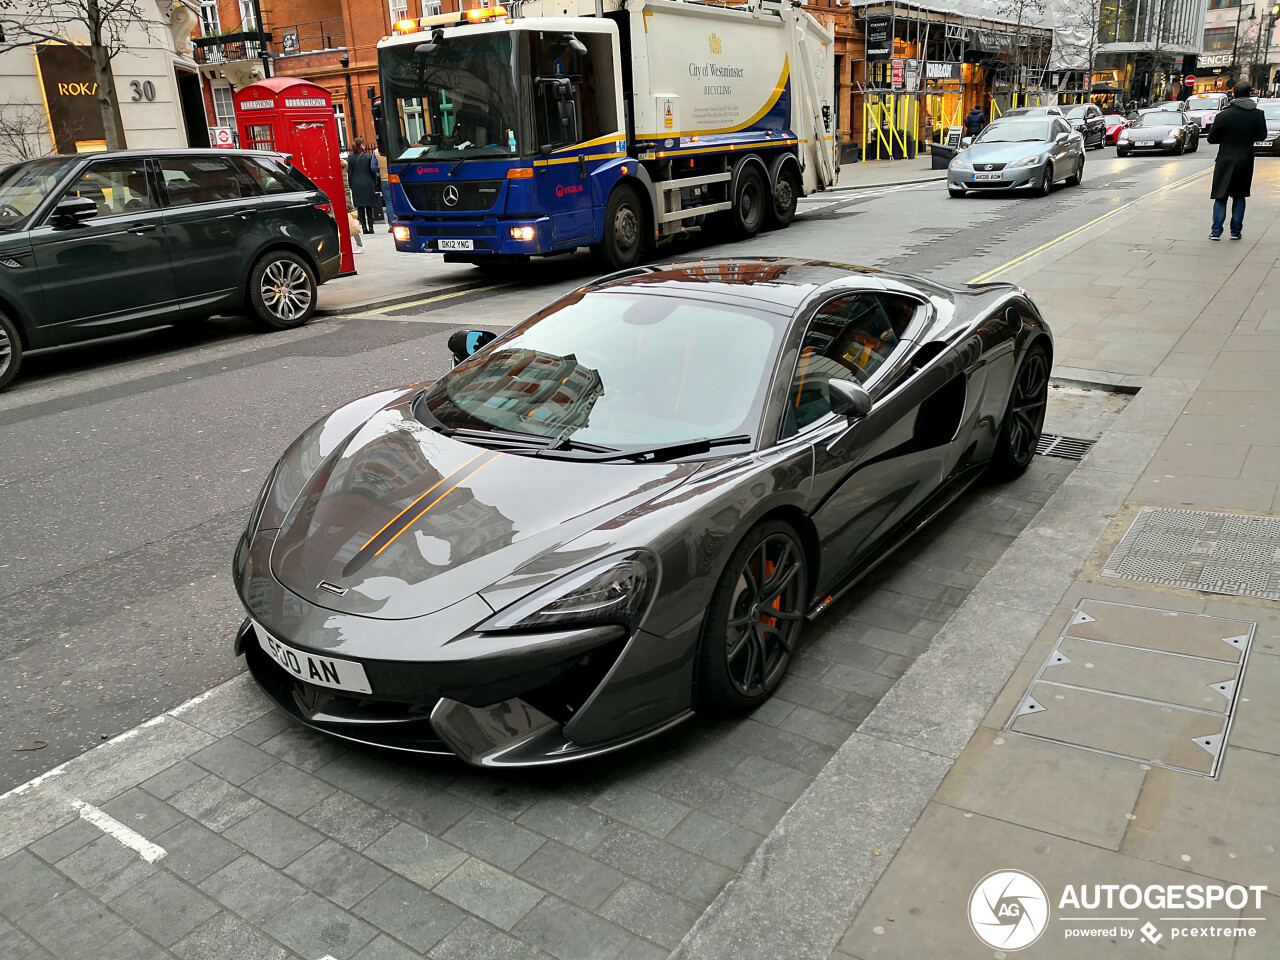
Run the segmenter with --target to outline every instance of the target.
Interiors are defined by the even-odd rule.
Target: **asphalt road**
[[[448,368],[447,335],[460,326],[506,327],[594,274],[587,257],[555,259],[499,290],[369,317],[318,321],[299,331],[259,336],[242,317],[184,330],[163,330],[96,345],[30,355],[21,380],[0,398],[0,496],[5,506],[0,542],[0,789],[5,790],[235,675],[242,664],[231,656],[231,637],[242,616],[229,579],[230,556],[251,502],[274,459],[300,431],[326,411],[348,400],[390,385],[431,380]],[[1072,230],[1125,203],[1212,165],[1212,146],[1188,157],[1117,159],[1112,148],[1089,153],[1084,184],[1041,198],[995,195],[949,199],[942,181],[904,188],[843,191],[806,198],[792,227],[737,244],[710,246],[687,240],[662,250],[660,259],[720,255],[804,256],[875,266],[964,281]]]

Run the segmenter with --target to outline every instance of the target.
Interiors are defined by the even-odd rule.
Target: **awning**
[[[1096,84],[1090,88],[1090,94],[1119,94],[1124,92],[1122,89],[1112,85]]]

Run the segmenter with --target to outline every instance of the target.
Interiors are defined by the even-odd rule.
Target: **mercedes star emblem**
[[[442,196],[445,204],[449,206],[455,206],[459,198],[459,193],[457,189],[454,185],[447,185],[444,190]]]

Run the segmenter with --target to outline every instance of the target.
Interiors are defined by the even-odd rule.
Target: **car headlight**
[[[608,557],[574,571],[506,608],[476,628],[481,632],[526,629],[550,629],[563,626],[616,623],[634,628],[647,606],[657,581],[657,561],[649,552],[637,550]]]
[[[966,160],[959,156],[955,156],[951,162],[951,169],[962,171],[972,170],[971,164]]]
[[[1035,154],[1022,158],[1009,166],[1016,168],[1035,166],[1042,162],[1043,158],[1041,154]]]
[[[1165,143],[1174,143],[1178,139],[1178,135],[1174,135],[1166,138],[1162,141]]]

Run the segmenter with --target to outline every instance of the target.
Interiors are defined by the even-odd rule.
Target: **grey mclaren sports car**
[[[549,764],[598,755],[659,734],[698,711],[748,711],[772,695],[800,644],[802,627],[985,472],[1005,480],[1023,472],[1035,451],[1044,416],[1053,348],[1050,331],[1023,291],[1011,285],[955,286],[837,264],[780,259],[733,259],[631,269],[583,286],[501,335],[462,330],[449,340],[457,365],[434,384],[393,389],[354,401],[319,420],[291,445],[268,477],[235,553],[234,580],[249,614],[235,641],[257,681],[288,712],[308,726],[351,741],[496,766]]]

